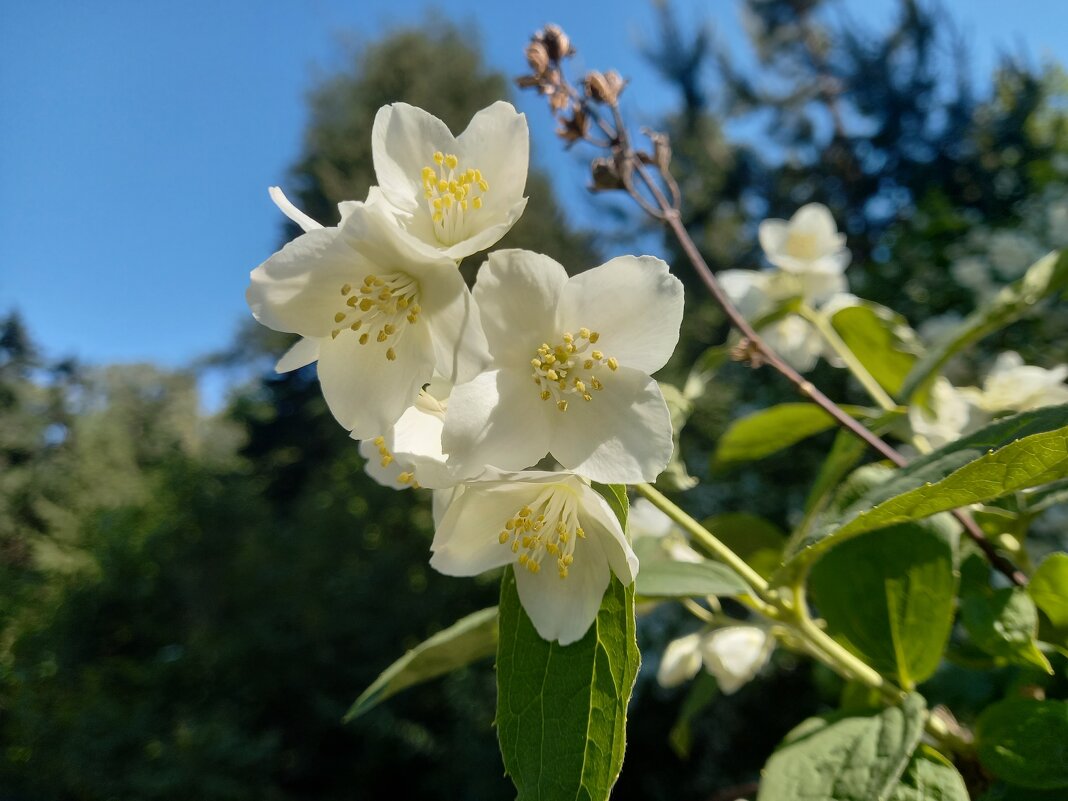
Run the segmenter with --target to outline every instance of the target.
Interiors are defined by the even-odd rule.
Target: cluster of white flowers
[[[522,215],[528,163],[528,135],[525,117],[501,101],[477,113],[466,130],[456,138],[436,116],[399,102],[378,111],[371,134],[377,184],[364,200],[341,203],[339,225],[325,228],[294,207],[276,187],[270,193],[278,207],[306,232],[252,271],[247,300],[258,322],[302,337],[276,366],[283,373],[317,361],[322,392],[332,413],[360,444],[371,477],[393,488],[424,487],[436,490],[431,566],[449,575],[469,575],[514,563],[519,598],[541,636],[565,644],[581,638],[594,619],[612,572],[626,585],[637,574],[637,560],[612,510],[589,482],[630,483],[654,480],[672,455],[672,430],[667,404],[651,374],[663,366],[677,344],[683,309],[683,287],[661,259],[623,256],[574,277],[546,255],[517,250],[494,251],[480,269],[473,293],[457,271],[458,260],[493,246]],[[551,472],[531,470],[549,455],[563,469]]]
[[[909,409],[908,418],[913,433],[921,437],[932,447],[937,448],[976,430],[1001,414],[1028,411],[1046,406],[1068,403],[1068,365],[1060,365],[1050,369],[1025,364],[1017,352],[1008,351],[1000,354],[984,380],[982,387],[954,387],[947,379],[939,377],[932,386],[928,408],[914,403]]]
[[[707,672],[716,678],[720,691],[727,695],[732,694],[754,678],[768,662],[775,646],[775,639],[762,627],[751,625],[730,625],[723,627],[687,635],[670,642],[663,653],[657,675],[658,682],[665,687],[674,687],[692,679],[703,666]]]
[[[800,208],[790,220],[769,219],[762,222],[758,230],[760,245],[773,269],[760,271],[746,270],[726,270],[718,276],[725,292],[746,319],[753,323],[769,346],[797,370],[804,372],[814,367],[820,355],[833,362],[838,361],[821,335],[810,323],[791,309],[801,304],[829,315],[836,307],[852,302],[844,273],[851,256],[829,210],[821,204],[811,203]]]

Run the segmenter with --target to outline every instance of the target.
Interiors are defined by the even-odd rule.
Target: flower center
[[[359,332],[359,343],[364,346],[370,342],[386,344],[385,357],[391,361],[397,359],[394,347],[400,339],[408,324],[416,324],[421,310],[417,302],[419,294],[419,284],[409,276],[399,272],[378,276],[371,274],[367,275],[358,289],[354,290],[351,284],[346,283],[339,289],[345,301],[342,310],[334,314],[333,321],[338,327],[330,331],[333,339],[343,331]]]
[[[798,259],[811,260],[818,258],[821,254],[819,237],[811,233],[791,232],[787,238],[785,249],[788,255]]]
[[[534,574],[540,572],[542,562],[546,554],[555,559],[560,578],[566,578],[574,558],[574,552],[577,540],[586,538],[586,534],[579,524],[577,499],[573,492],[561,485],[554,485],[545,489],[532,504],[521,507],[505,524],[499,535],[499,542],[510,547],[513,553],[518,553],[518,564]]]
[[[384,436],[378,436],[372,441],[378,451],[381,467],[386,468],[394,462],[395,458],[385,443]],[[415,478],[414,470],[407,471],[403,471],[397,475],[396,479],[399,484],[410,486],[416,489],[421,488]]]
[[[489,184],[483,177],[480,170],[469,168],[460,172],[458,157],[438,151],[432,156],[436,167],[427,166],[423,168],[422,175],[424,193],[434,225],[434,231],[438,240],[444,244],[451,245],[466,238],[466,223],[468,214],[481,208],[483,204],[483,194],[489,190]]]
[[[617,370],[619,365],[615,358],[606,356],[599,350],[590,348],[599,341],[599,334],[582,327],[576,336],[567,331],[562,335],[560,343],[552,347],[544,342],[537,350],[536,356],[531,360],[532,374],[535,384],[541,388],[540,397],[546,401],[553,400],[560,411],[566,411],[568,407],[568,396],[577,396],[586,401],[592,401],[591,390],[599,391],[605,388],[598,376],[606,366],[611,371]]]

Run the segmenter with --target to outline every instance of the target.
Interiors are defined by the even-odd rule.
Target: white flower
[[[443,447],[450,465],[464,472],[487,465],[516,470],[535,464],[549,451],[561,465],[590,479],[606,483],[634,483],[653,480],[666,465],[672,452],[670,415],[661,391],[649,374],[663,366],[676,346],[683,309],[683,287],[663,261],[650,257],[621,257],[569,279],[563,267],[548,257],[523,250],[494,251],[480,271],[474,290],[492,359],[485,373],[453,390],[445,422]]]
[[[675,561],[698,563],[706,561],[688,543],[682,530],[663,512],[645,498],[639,498],[630,505],[628,516],[628,533],[633,543],[643,538],[655,539],[667,557]]]
[[[292,207],[278,189],[271,192],[283,211],[307,231],[252,271],[246,298],[256,320],[276,330],[297,333],[303,337],[279,362],[276,369],[282,373],[318,360],[318,374],[326,402],[339,422],[361,438],[372,437],[389,428],[413,402],[435,371],[451,380],[465,380],[478,372],[487,355],[475,305],[453,262],[443,255],[427,256],[408,246],[379,202],[344,204],[340,226],[324,228]]]
[[[821,355],[833,359],[834,355],[816,329],[806,320],[795,314],[775,315],[783,306],[793,300],[798,300],[813,308],[834,302],[847,291],[847,283],[843,274],[827,270],[789,272],[785,270],[752,271],[748,270],[727,270],[717,275],[724,290],[743,316],[757,326],[761,335],[770,347],[796,369],[803,372],[812,368]],[[769,316],[773,318],[765,322],[761,319]]]
[[[625,584],[632,583],[639,565],[612,510],[587,482],[572,473],[528,472],[507,475],[503,479],[468,483],[440,521],[432,545],[431,566],[447,575],[469,576],[514,563],[518,596],[541,637],[566,645],[581,638],[595,619],[612,572]]]
[[[1064,383],[1068,373],[1068,365],[1062,365],[1049,369],[1024,364],[1022,359],[1015,351],[1000,353],[986,378],[981,392],[971,391],[970,396],[978,407],[990,413],[1010,411],[1023,412],[1050,405],[1068,403],[1068,387]]]
[[[366,460],[365,470],[379,484],[397,489],[412,487],[424,487],[432,489],[447,489],[462,480],[448,469],[441,448],[441,436],[450,385],[441,379],[434,379],[426,389],[420,391],[414,404],[404,411],[396,423],[381,435],[363,440],[358,450]]]
[[[927,408],[915,403],[908,408],[908,419],[913,433],[924,438],[932,448],[938,448],[979,427],[986,419],[986,415],[981,415],[967,393],[955,387],[945,378],[939,376],[932,385]]]
[[[747,625],[733,625],[707,632],[696,633],[674,640],[668,644],[662,657],[657,676],[658,682],[665,687],[677,686],[693,678],[701,667],[716,678],[720,691],[726,695],[732,694],[754,678],[767,663],[774,648],[774,639],[762,627]]]
[[[754,678],[768,661],[774,646],[774,640],[763,628],[745,625],[723,627],[714,631],[702,641],[702,656],[705,669],[715,677],[721,691],[727,695],[732,694]]]
[[[456,138],[441,120],[421,109],[399,102],[379,109],[372,130],[373,160],[381,194],[394,213],[398,224],[411,236],[422,252],[457,260],[492,246],[512,227],[524,210],[527,199],[523,197],[528,167],[529,136],[525,117],[507,102],[497,102],[474,115],[467,129]]]
[[[657,680],[660,685],[666,688],[678,686],[692,679],[698,672],[702,665],[701,643],[703,635],[699,633],[694,633],[671,641],[666,647],[661,659],[657,674]]]
[[[832,274],[841,274],[850,261],[850,253],[845,244],[845,235],[838,232],[834,219],[827,207],[818,203],[810,203],[800,208],[789,221],[778,219],[766,219],[759,225],[758,233],[760,244],[769,262],[777,267],[789,272],[824,272]]]

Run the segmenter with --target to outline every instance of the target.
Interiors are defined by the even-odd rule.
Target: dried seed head
[[[596,158],[591,163],[592,189],[598,191],[605,191],[616,190],[625,188],[624,182],[619,174],[615,161],[610,158]]]
[[[543,42],[536,40],[532,40],[526,49],[526,57],[535,77],[544,74],[548,67],[550,62],[548,50]]]
[[[558,26],[554,24],[549,24],[535,35],[535,40],[544,44],[549,58],[553,61],[559,61],[574,54],[574,49],[567,34]]]
[[[592,71],[587,74],[584,80],[584,87],[586,96],[595,101],[611,105],[615,104],[626,83],[615,69],[603,74],[598,71]]]
[[[572,113],[570,118],[566,117],[560,118],[560,127],[556,130],[557,135],[563,139],[569,144],[585,138],[589,124],[588,116],[580,105],[576,104],[572,106]]]

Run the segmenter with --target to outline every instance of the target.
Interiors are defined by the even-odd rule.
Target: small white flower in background
[[[552,473],[532,471],[512,474],[495,474],[493,480],[469,482],[441,519],[432,544],[431,566],[446,575],[470,576],[513,563],[519,599],[541,638],[565,645],[580,639],[594,621],[612,573],[625,585],[632,583],[639,565],[612,510],[584,479],[568,472]]]
[[[276,188],[271,195],[285,213],[306,231],[252,271],[246,299],[257,321],[276,330],[300,334],[302,338],[279,362],[275,369],[284,373],[318,360],[318,374],[326,402],[340,423],[360,438],[374,437],[394,424],[435,372],[454,380],[465,380],[478,372],[487,356],[475,305],[453,261],[439,254],[430,257],[413,249],[377,202],[344,204],[340,226],[324,228],[294,208]]]
[[[683,288],[663,261],[650,257],[621,257],[569,279],[563,267],[546,256],[521,250],[494,251],[480,270],[474,290],[492,359],[484,372],[469,382],[454,387],[445,421],[443,445],[450,467],[466,472],[487,465],[511,470],[532,466],[549,453],[565,468],[603,483],[634,483],[652,480],[664,469],[672,453],[670,414],[659,386],[649,375],[662,367],[672,354],[678,338],[683,309]]]
[[[811,202],[800,208],[789,221],[778,219],[769,219],[762,222],[758,230],[760,245],[770,263],[788,272],[821,272],[840,275],[848,265],[851,255],[845,244],[846,236],[837,231],[835,220],[825,205]]]
[[[754,678],[768,662],[775,645],[774,639],[764,628],[748,625],[733,625],[706,632],[691,634],[670,642],[664,651],[657,676],[658,682],[665,687],[677,686],[693,678],[701,667],[716,678],[720,691],[726,695],[732,694]]]
[[[663,512],[645,498],[639,498],[630,505],[628,516],[628,533],[633,544],[644,538],[657,540],[665,555],[675,561],[699,563],[705,561],[687,542],[684,532]]]
[[[407,409],[393,426],[381,435],[363,440],[358,448],[366,461],[365,470],[379,484],[396,489],[423,487],[431,489],[447,489],[463,479],[448,469],[441,448],[441,433],[451,385],[442,379],[435,379],[419,393],[414,404]]]
[[[1025,364],[1017,352],[1008,351],[1000,353],[985,379],[981,391],[971,390],[969,395],[976,406],[990,413],[1009,411],[1021,412],[1058,404],[1068,403],[1068,386],[1064,383],[1068,375],[1068,365],[1059,365],[1050,369]]]
[[[987,417],[980,414],[965,392],[955,387],[945,378],[939,376],[932,385],[926,409],[918,404],[911,404],[908,411],[908,420],[913,433],[923,438],[933,448],[938,448],[980,427]]]
[[[466,130],[456,138],[440,119],[419,108],[402,103],[384,106],[377,112],[372,131],[372,155],[381,195],[393,212],[399,225],[412,236],[419,250],[432,255],[441,254],[455,261],[494,245],[520,217],[526,205],[524,192],[528,168],[529,137],[525,116],[508,103],[499,101],[475,114]]]

